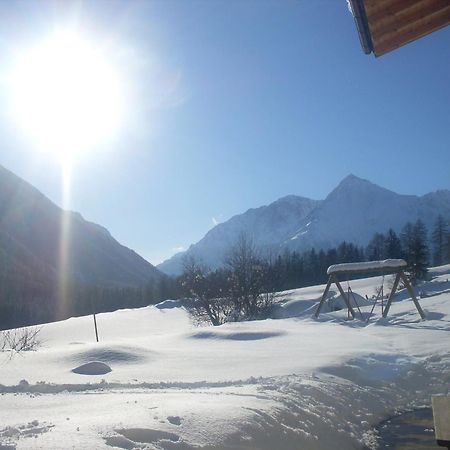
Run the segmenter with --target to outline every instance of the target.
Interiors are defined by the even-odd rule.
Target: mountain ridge
[[[250,209],[243,213],[239,214],[209,230],[201,240],[191,245],[186,252],[180,252],[157,266],[163,272],[170,275],[181,274],[184,255],[191,255],[202,261],[212,269],[220,267],[225,255],[225,248],[233,245],[239,234],[246,234],[252,238],[256,246],[262,249],[270,249],[272,253],[280,253],[285,250],[305,251],[314,248],[329,248],[337,245],[344,240],[359,245],[366,245],[375,232],[385,232],[391,227],[397,232],[409,221],[414,221],[421,218],[429,228],[439,214],[450,219],[450,190],[442,189],[421,196],[400,194],[349,173],[323,200],[313,200],[291,194],[283,197],[265,206]],[[296,212],[290,205],[299,201],[304,207]],[[272,238],[264,240],[259,235],[264,228]],[[219,244],[218,239],[219,234],[223,241]],[[256,224],[256,234],[252,223]]]

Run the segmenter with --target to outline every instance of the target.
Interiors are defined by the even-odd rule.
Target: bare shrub
[[[181,278],[181,284],[186,294],[190,298],[183,303],[197,323],[208,322],[216,326],[224,323],[232,308],[229,304],[228,300],[224,296],[224,288],[223,290],[224,278],[220,272],[211,272],[202,264],[193,257],[189,256],[183,260],[184,272]]]
[[[8,330],[0,332],[0,351],[9,351],[11,355],[27,351],[35,351],[40,346],[41,342],[38,337],[42,327],[27,327],[25,328],[20,328]]]
[[[193,257],[189,256],[184,259],[184,272],[180,280],[186,294],[189,298],[185,303],[186,308],[198,322],[208,322],[216,326],[228,322],[262,319],[267,318],[272,310],[275,298],[274,287],[274,279],[269,262],[262,259],[256,250],[251,240],[243,235],[231,249],[225,261],[225,267],[214,271],[210,271]]]

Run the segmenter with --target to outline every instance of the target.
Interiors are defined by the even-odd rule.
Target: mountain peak
[[[351,173],[341,180],[338,186],[352,185],[363,184],[368,184],[372,185],[374,184],[365,179],[359,177]]]
[[[351,174],[344,178],[334,190],[328,195],[327,199],[334,199],[337,197],[343,197],[347,198],[349,195],[354,196],[354,195],[367,197],[375,195],[376,192],[380,193],[382,192],[386,194],[389,193],[394,194],[394,193],[365,179],[356,176]]]

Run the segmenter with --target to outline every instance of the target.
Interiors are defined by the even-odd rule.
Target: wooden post
[[[393,287],[383,312],[382,313],[382,317],[385,318],[386,318],[390,308],[393,298],[394,295],[398,287],[398,286],[400,279],[400,274],[397,272]]]
[[[422,319],[425,319],[425,315],[415,295],[411,285],[408,279],[405,275],[403,271],[399,271],[399,274],[407,289],[419,313]]]
[[[329,277],[325,290],[323,294],[320,302],[318,306],[314,315],[316,319],[318,317],[321,309],[325,301],[331,285],[332,283],[332,276],[329,276]]]
[[[98,333],[97,325],[96,316],[94,305],[92,298],[90,300],[91,308],[93,316],[94,325],[96,338],[96,341],[99,342]]]
[[[99,342],[98,333],[96,318],[96,314],[94,313],[93,312],[93,316],[95,331],[96,337],[96,341]]]

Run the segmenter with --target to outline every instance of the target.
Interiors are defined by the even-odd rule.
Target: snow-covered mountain
[[[345,240],[360,245],[366,245],[375,232],[384,232],[391,228],[398,231],[409,221],[413,222],[420,218],[430,230],[438,215],[442,214],[445,218],[450,218],[450,191],[444,190],[433,192],[420,197],[412,195],[401,195],[353,175],[348,175],[303,222],[297,233],[283,244],[292,249],[304,250],[312,247],[323,248],[334,246]]]
[[[420,217],[430,230],[438,215],[450,218],[450,191],[442,190],[430,193],[423,196],[401,195],[353,175],[348,175],[322,202],[292,195],[280,199],[269,205],[248,211],[214,227],[200,241],[193,245],[185,252],[178,253],[158,266],[160,270],[168,274],[175,275],[181,273],[183,256],[187,254],[195,256],[212,268],[220,266],[227,251],[236,241],[239,235],[244,234],[252,237],[255,244],[262,248],[269,248],[273,251],[281,251],[285,249],[302,251],[312,248],[327,248],[337,245],[344,240],[360,245],[366,245],[375,232],[385,232],[390,228],[398,231],[409,221],[415,221]]]
[[[158,266],[159,270],[168,274],[173,275],[181,273],[183,259],[186,254],[193,255],[209,267],[214,268],[220,266],[231,246],[235,244],[241,234],[250,236],[256,246],[264,248],[273,248],[278,250],[280,243],[292,236],[298,229],[300,223],[317,207],[320,202],[306,198],[293,195],[288,195],[268,205],[249,210],[242,214],[234,216],[227,221],[219,224],[213,228],[197,243],[193,245],[185,252],[178,253]]]

